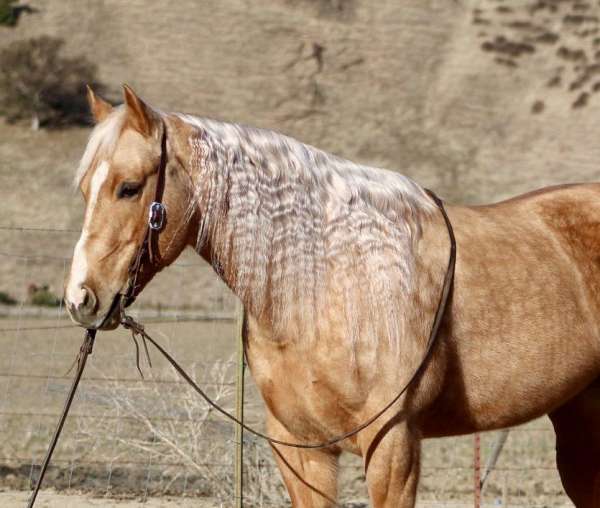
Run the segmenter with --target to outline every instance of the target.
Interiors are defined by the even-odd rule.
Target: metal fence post
[[[473,460],[474,476],[474,508],[481,508],[481,466],[480,447],[481,449],[480,440],[480,434],[475,434],[474,439],[474,456]]]
[[[238,301],[237,305],[236,320],[237,365],[236,384],[236,418],[243,422],[244,412],[244,376],[245,366],[243,337],[244,311],[243,305]],[[235,427],[236,454],[235,461],[235,504],[236,508],[243,508],[243,428],[238,423]]]
[[[487,480],[490,475],[493,471],[509,435],[509,429],[504,429],[499,432],[496,441],[487,461],[485,469],[480,483],[482,492],[483,492]]]

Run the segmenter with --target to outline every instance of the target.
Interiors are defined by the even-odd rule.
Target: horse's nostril
[[[83,297],[80,306],[79,304],[79,309],[85,314],[92,314],[96,309],[97,303],[97,299],[95,294],[90,288],[86,286],[81,287],[83,293]]]

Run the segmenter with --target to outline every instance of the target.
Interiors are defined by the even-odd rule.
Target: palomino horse
[[[448,264],[449,235],[439,210],[420,186],[398,173],[356,165],[277,133],[152,109],[125,86],[125,105],[114,108],[89,91],[90,106],[97,122],[76,175],[86,202],[85,220],[66,286],[66,301],[73,320],[85,327],[113,328],[119,323],[114,303],[128,283],[128,269],[145,236],[147,208],[155,195],[162,151],[166,157],[162,198],[168,218],[157,243],[160,263],[142,268],[141,287],[189,246],[210,263],[243,304],[247,312],[246,343],[249,366],[266,404],[269,434],[291,442],[318,442],[353,429],[388,403],[421,361]],[[579,508],[600,507],[600,185],[571,185],[542,190],[491,206],[447,207],[456,235],[458,253],[453,291],[437,344],[422,374],[391,411],[355,436],[327,449],[307,450],[278,447],[275,455],[294,506],[319,507],[335,505],[338,456],[345,450],[363,456],[370,499],[374,507],[414,507],[419,475],[420,439],[504,428],[549,414],[556,431],[557,463],[566,492]]]

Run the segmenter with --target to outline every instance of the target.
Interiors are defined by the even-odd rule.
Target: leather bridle
[[[157,170],[155,193],[154,198],[149,207],[146,228],[143,240],[128,270],[128,280],[125,292],[119,295],[122,310],[132,304],[139,293],[141,286],[138,282],[138,278],[144,263],[148,263],[155,266],[160,262],[161,258],[158,243],[158,238],[159,234],[166,224],[167,219],[165,206],[162,202],[163,198],[166,176],[167,152],[167,141],[166,126],[162,123],[161,146],[161,151],[160,158]]]
[[[148,219],[144,238],[129,268],[127,285],[124,293],[118,293],[110,310],[99,327],[110,317],[118,304],[120,315],[120,324],[131,331],[136,347],[136,359],[139,372],[139,348],[136,337],[141,337],[149,360],[146,344],[146,339],[160,352],[186,382],[213,408],[248,432],[275,445],[304,449],[317,449],[330,447],[357,434],[372,424],[391,408],[401,398],[424,371],[432,355],[449,301],[454,279],[456,256],[456,242],[452,225],[447,215],[442,201],[431,190],[425,190],[441,212],[447,229],[450,243],[449,259],[438,304],[422,360],[397,395],[378,412],[353,429],[322,442],[314,443],[298,443],[288,442],[273,438],[250,427],[217,404],[206,394],[172,356],[145,331],[143,326],[126,314],[125,309],[135,300],[141,289],[138,279],[145,262],[155,267],[161,260],[158,244],[159,235],[166,223],[166,209],[162,201],[166,176],[167,150],[167,139],[166,126],[162,123],[161,152],[157,173],[155,195],[148,211]],[[87,358],[92,352],[97,329],[87,329],[84,339],[77,358],[77,370],[62,413],[43,462],[37,482],[28,503],[28,508],[32,508],[38,493],[83,372]]]

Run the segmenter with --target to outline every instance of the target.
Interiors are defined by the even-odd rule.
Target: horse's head
[[[166,220],[157,235],[154,263],[144,258],[137,279],[138,291],[146,285],[156,272],[172,262],[192,240],[191,223],[186,217],[190,195],[189,177],[177,153],[176,141],[177,133],[176,120],[153,109],[136,96],[132,90],[124,86],[125,104],[114,108],[88,89],[88,99],[92,113],[97,124],[90,138],[78,171],[78,183],[86,204],[85,216],[81,236],[75,247],[72,265],[65,289],[66,306],[73,320],[84,327],[115,328],[118,324],[120,296],[128,284],[130,267],[144,241],[147,229],[149,209],[157,194],[157,186],[161,186],[160,199],[166,209]]]

